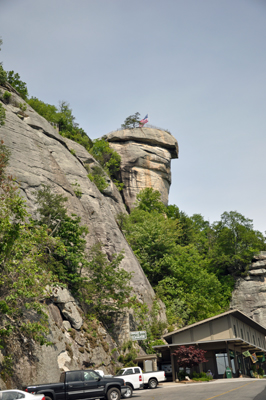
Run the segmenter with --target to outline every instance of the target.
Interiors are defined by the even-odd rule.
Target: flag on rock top
[[[139,123],[140,126],[142,126],[148,122],[148,113]]]

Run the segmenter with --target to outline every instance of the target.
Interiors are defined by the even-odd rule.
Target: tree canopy
[[[145,273],[160,299],[164,301],[169,324],[180,327],[218,314],[224,311],[228,308],[234,284],[234,278],[244,273],[251,261],[253,254],[265,249],[265,237],[259,232],[253,230],[252,221],[236,212],[225,212],[221,217],[221,221],[211,224],[199,214],[189,217],[175,205],[164,206],[160,199],[160,193],[150,188],[146,188],[138,194],[135,207],[129,216],[119,217],[119,224],[139,261]]]
[[[140,119],[140,114],[141,113],[137,112],[136,113],[127,117],[122,125],[120,126],[124,129],[132,129],[136,127],[136,125],[139,125]]]

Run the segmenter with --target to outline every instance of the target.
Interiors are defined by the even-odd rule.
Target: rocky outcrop
[[[135,128],[115,131],[105,136],[111,146],[121,157],[121,179],[124,184],[123,195],[125,203],[129,210],[133,207],[136,200],[136,195],[143,189],[147,187],[151,187],[161,193],[161,198],[164,204],[168,205],[168,197],[171,180],[171,172],[170,167],[171,159],[178,158],[178,145],[176,140],[169,132],[153,128]]]
[[[54,192],[62,194],[68,198],[67,206],[69,213],[73,213],[81,217],[81,223],[89,228],[89,233],[86,238],[88,251],[94,243],[99,242],[103,243],[103,249],[110,259],[114,253],[124,252],[124,258],[120,266],[133,274],[131,283],[133,291],[140,300],[151,306],[154,293],[136,258],[120,230],[115,218],[118,213],[125,212],[125,207],[119,192],[113,183],[109,179],[109,185],[104,194],[100,193],[96,186],[89,180],[86,166],[96,163],[92,156],[80,145],[59,135],[53,127],[43,118],[34,111],[30,106],[25,104],[27,108],[22,112],[18,105],[22,101],[16,94],[12,94],[11,104],[5,105],[6,113],[6,123],[0,130],[0,137],[11,152],[8,173],[15,177],[18,183],[22,194],[26,200],[29,212],[35,216],[36,211],[35,192],[44,184],[49,184]],[[75,196],[75,184],[81,192],[80,196]]]
[[[101,242],[103,250],[110,260],[114,253],[124,252],[124,258],[120,266],[132,274],[131,285],[133,292],[141,303],[146,303],[151,310],[154,297],[154,292],[136,258],[132,250],[125,239],[116,222],[116,215],[122,212],[126,212],[122,197],[113,183],[110,179],[108,187],[102,194],[88,177],[88,166],[92,168],[98,163],[82,146],[68,139],[63,138],[45,119],[40,116],[27,104],[22,105],[23,101],[17,94],[13,92],[9,104],[4,104],[6,115],[5,125],[0,128],[0,138],[9,149],[11,154],[7,172],[14,177],[25,200],[30,214],[36,215],[37,209],[35,198],[35,192],[44,184],[51,186],[53,192],[67,197],[67,207],[69,213],[73,213],[80,217],[82,225],[87,225],[89,232],[86,237],[87,251],[97,242]],[[93,364],[95,368],[102,363],[107,373],[113,372],[116,352],[111,356],[109,352],[129,339],[129,331],[137,327],[131,325],[132,319],[127,316],[117,324],[111,337],[102,325],[93,328],[94,321],[90,326],[84,326],[84,317],[81,310],[73,297],[66,291],[59,289],[53,292],[48,305],[50,334],[48,338],[54,345],[46,347],[36,345],[26,357],[20,342],[14,342],[13,346],[16,357],[16,367],[18,371],[17,385],[35,383],[58,380],[60,370],[69,369],[76,369]],[[165,312],[163,304],[158,319],[165,320]],[[0,87],[0,97],[6,89]],[[0,350],[0,363],[4,357]],[[5,387],[3,381],[0,380],[0,387]],[[9,385],[14,387],[14,379]],[[79,190],[78,196],[75,187]]]
[[[266,327],[266,252],[262,252],[259,254],[254,256],[251,264],[249,268],[248,274],[246,277],[238,279],[235,286],[235,289],[232,294],[231,307],[233,309],[238,309],[246,314],[260,324]]]

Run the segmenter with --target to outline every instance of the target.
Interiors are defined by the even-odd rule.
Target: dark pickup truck
[[[96,372],[92,370],[80,370],[76,371],[67,371],[62,373],[60,377],[60,383],[52,383],[26,387],[26,391],[34,394],[41,393],[45,395],[46,400],[71,400],[94,399],[119,400],[127,391],[127,387],[123,379],[115,378],[103,378]]]

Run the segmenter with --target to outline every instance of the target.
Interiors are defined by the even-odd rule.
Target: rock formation
[[[236,283],[235,289],[232,294],[231,309],[237,309],[243,312],[260,324],[266,327],[266,252],[260,252],[260,254],[254,256],[251,264],[249,268],[248,275],[243,278],[239,278]]]
[[[168,205],[168,197],[171,180],[171,174],[170,165],[171,159],[178,158],[178,145],[176,140],[169,132],[158,129],[150,128],[136,128],[134,129],[128,129],[112,132],[105,137],[108,141],[110,145],[121,157],[121,179],[124,184],[123,195],[125,203],[129,210],[132,208],[136,200],[136,196],[142,188],[151,187],[161,193],[161,198],[164,204]]]
[[[16,179],[22,195],[26,201],[28,211],[34,216],[36,212],[35,191],[41,188],[41,184],[48,184],[55,193],[64,195],[68,199],[67,206],[69,213],[73,213],[80,217],[82,225],[86,225],[90,229],[86,239],[88,252],[95,242],[101,242],[109,260],[114,253],[124,252],[124,258],[120,266],[133,274],[131,281],[132,293],[136,295],[139,301],[148,305],[151,310],[154,298],[154,292],[134,254],[117,225],[115,217],[118,213],[126,212],[122,198],[113,182],[109,179],[109,186],[102,194],[88,177],[87,167],[97,164],[94,158],[80,145],[59,135],[53,127],[27,104],[21,107],[22,99],[13,91],[8,105],[4,104],[6,115],[5,125],[0,128],[0,137],[11,152],[9,165],[6,171]],[[16,375],[5,382],[0,378],[0,387],[5,388],[49,381],[58,381],[61,370],[76,369],[92,365],[98,367],[103,364],[102,368],[107,372],[114,372],[114,360],[118,354],[114,349],[129,339],[129,330],[135,330],[134,321],[126,315],[118,324],[117,329],[111,337],[103,326],[92,321],[91,326],[84,326],[82,311],[69,292],[58,289],[51,297],[48,307],[50,333],[48,338],[54,345],[46,347],[34,345],[25,357],[21,343],[13,342],[14,352],[16,356]],[[161,137],[156,144],[148,138],[148,145],[144,144],[146,157],[145,168],[147,168],[148,152],[150,148],[150,163],[154,169],[158,163],[158,177],[162,176],[167,188],[169,188],[170,176],[170,163],[171,153],[175,154],[174,144],[167,144],[169,133],[160,133]],[[158,317],[161,321],[166,319],[163,303],[161,305],[161,311]],[[79,185],[81,196],[75,194],[75,185]],[[0,87],[0,97],[6,89]],[[141,146],[139,141],[136,145],[141,153]],[[0,363],[4,360],[0,349]],[[160,150],[159,143],[165,143],[164,147]],[[31,343],[24,343],[25,347]],[[156,148],[158,155],[154,154]],[[113,349],[113,355],[109,354]]]

